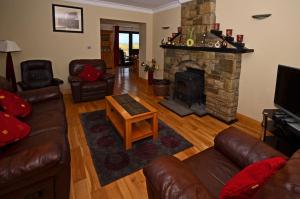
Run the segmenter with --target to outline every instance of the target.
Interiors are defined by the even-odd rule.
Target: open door
[[[101,59],[102,59],[106,62],[107,68],[114,68],[115,64],[114,63],[114,32],[109,30],[101,30]]]

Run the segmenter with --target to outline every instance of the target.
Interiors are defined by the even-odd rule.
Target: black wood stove
[[[177,72],[175,75],[175,83],[174,88],[173,99],[178,99],[186,103],[190,108],[194,103],[205,104],[204,83],[205,85],[204,76],[205,72],[202,70],[191,68],[188,67],[186,71],[182,72]]]

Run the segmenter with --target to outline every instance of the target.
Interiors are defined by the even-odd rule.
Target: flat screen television
[[[293,117],[297,120],[300,121],[300,69],[281,65],[278,66],[277,76],[276,87],[274,101],[275,106],[287,113],[289,115]]]

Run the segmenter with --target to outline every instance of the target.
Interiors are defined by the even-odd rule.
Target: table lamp
[[[0,40],[0,52],[2,52],[7,53],[6,62],[6,79],[10,82],[11,82],[13,90],[16,91],[17,91],[17,87],[15,75],[14,69],[13,62],[11,54],[11,52],[16,52],[21,51],[20,47],[16,44],[16,42],[8,40]]]

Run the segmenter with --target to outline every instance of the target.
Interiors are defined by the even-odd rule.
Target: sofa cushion
[[[0,147],[2,147],[8,144],[10,144],[20,140],[27,136],[29,136],[28,135],[30,131],[30,126],[20,121],[11,115],[10,115],[6,113],[0,112]]]
[[[220,195],[220,199],[249,199],[253,197],[253,196],[259,189],[274,173],[285,165],[286,159],[279,157],[278,157],[268,159],[259,161],[248,166],[231,178],[222,189]]]
[[[96,81],[94,82],[87,82],[83,83],[81,89],[82,87],[82,92],[87,92],[91,91],[94,92],[98,91],[98,92],[102,90],[105,91],[106,91],[106,88],[107,86],[105,81]]]
[[[24,117],[28,116],[31,112],[31,105],[20,97],[15,94],[5,90],[0,89],[0,104],[6,113],[10,114],[17,117]]]
[[[186,166],[194,173],[203,185],[215,198],[219,198],[219,194],[222,188],[229,179],[233,176],[240,171],[239,167],[232,162],[222,154],[213,148],[210,148],[206,150],[183,161]]]
[[[41,112],[37,114],[33,114],[29,117],[24,119],[23,121],[27,123],[31,126],[31,131],[30,136],[36,135],[42,133],[47,132],[51,130],[55,130],[58,132],[62,133],[66,133],[67,129],[66,125],[67,125],[66,119],[64,113],[54,110],[50,110],[46,112]]]
[[[243,168],[258,161],[269,158],[281,156],[281,157],[286,158],[283,154],[276,150],[250,135],[243,131],[234,127],[229,127],[217,135],[214,140],[215,145],[214,146],[215,148],[241,168]]]
[[[300,150],[297,150],[287,162],[284,167],[274,174],[258,191],[254,196],[253,199],[291,199],[300,198],[300,172],[299,168],[300,162]]]
[[[32,104],[32,115],[38,114],[50,111],[54,111],[54,110],[63,114],[65,113],[65,106],[63,101],[59,99],[55,99],[53,100],[49,100],[37,103]]]
[[[31,178],[45,178],[49,175],[51,175],[50,169],[56,165],[60,165],[68,161],[67,153],[68,147],[65,136],[58,132],[54,130],[39,135],[28,137],[18,143],[6,146],[2,153],[0,155],[0,187],[3,185],[12,184],[22,182],[26,179]]]
[[[92,82],[98,80],[103,74],[103,72],[98,70],[94,67],[92,65],[86,64],[88,65],[85,65],[83,70],[81,71],[79,75],[83,80]]]

